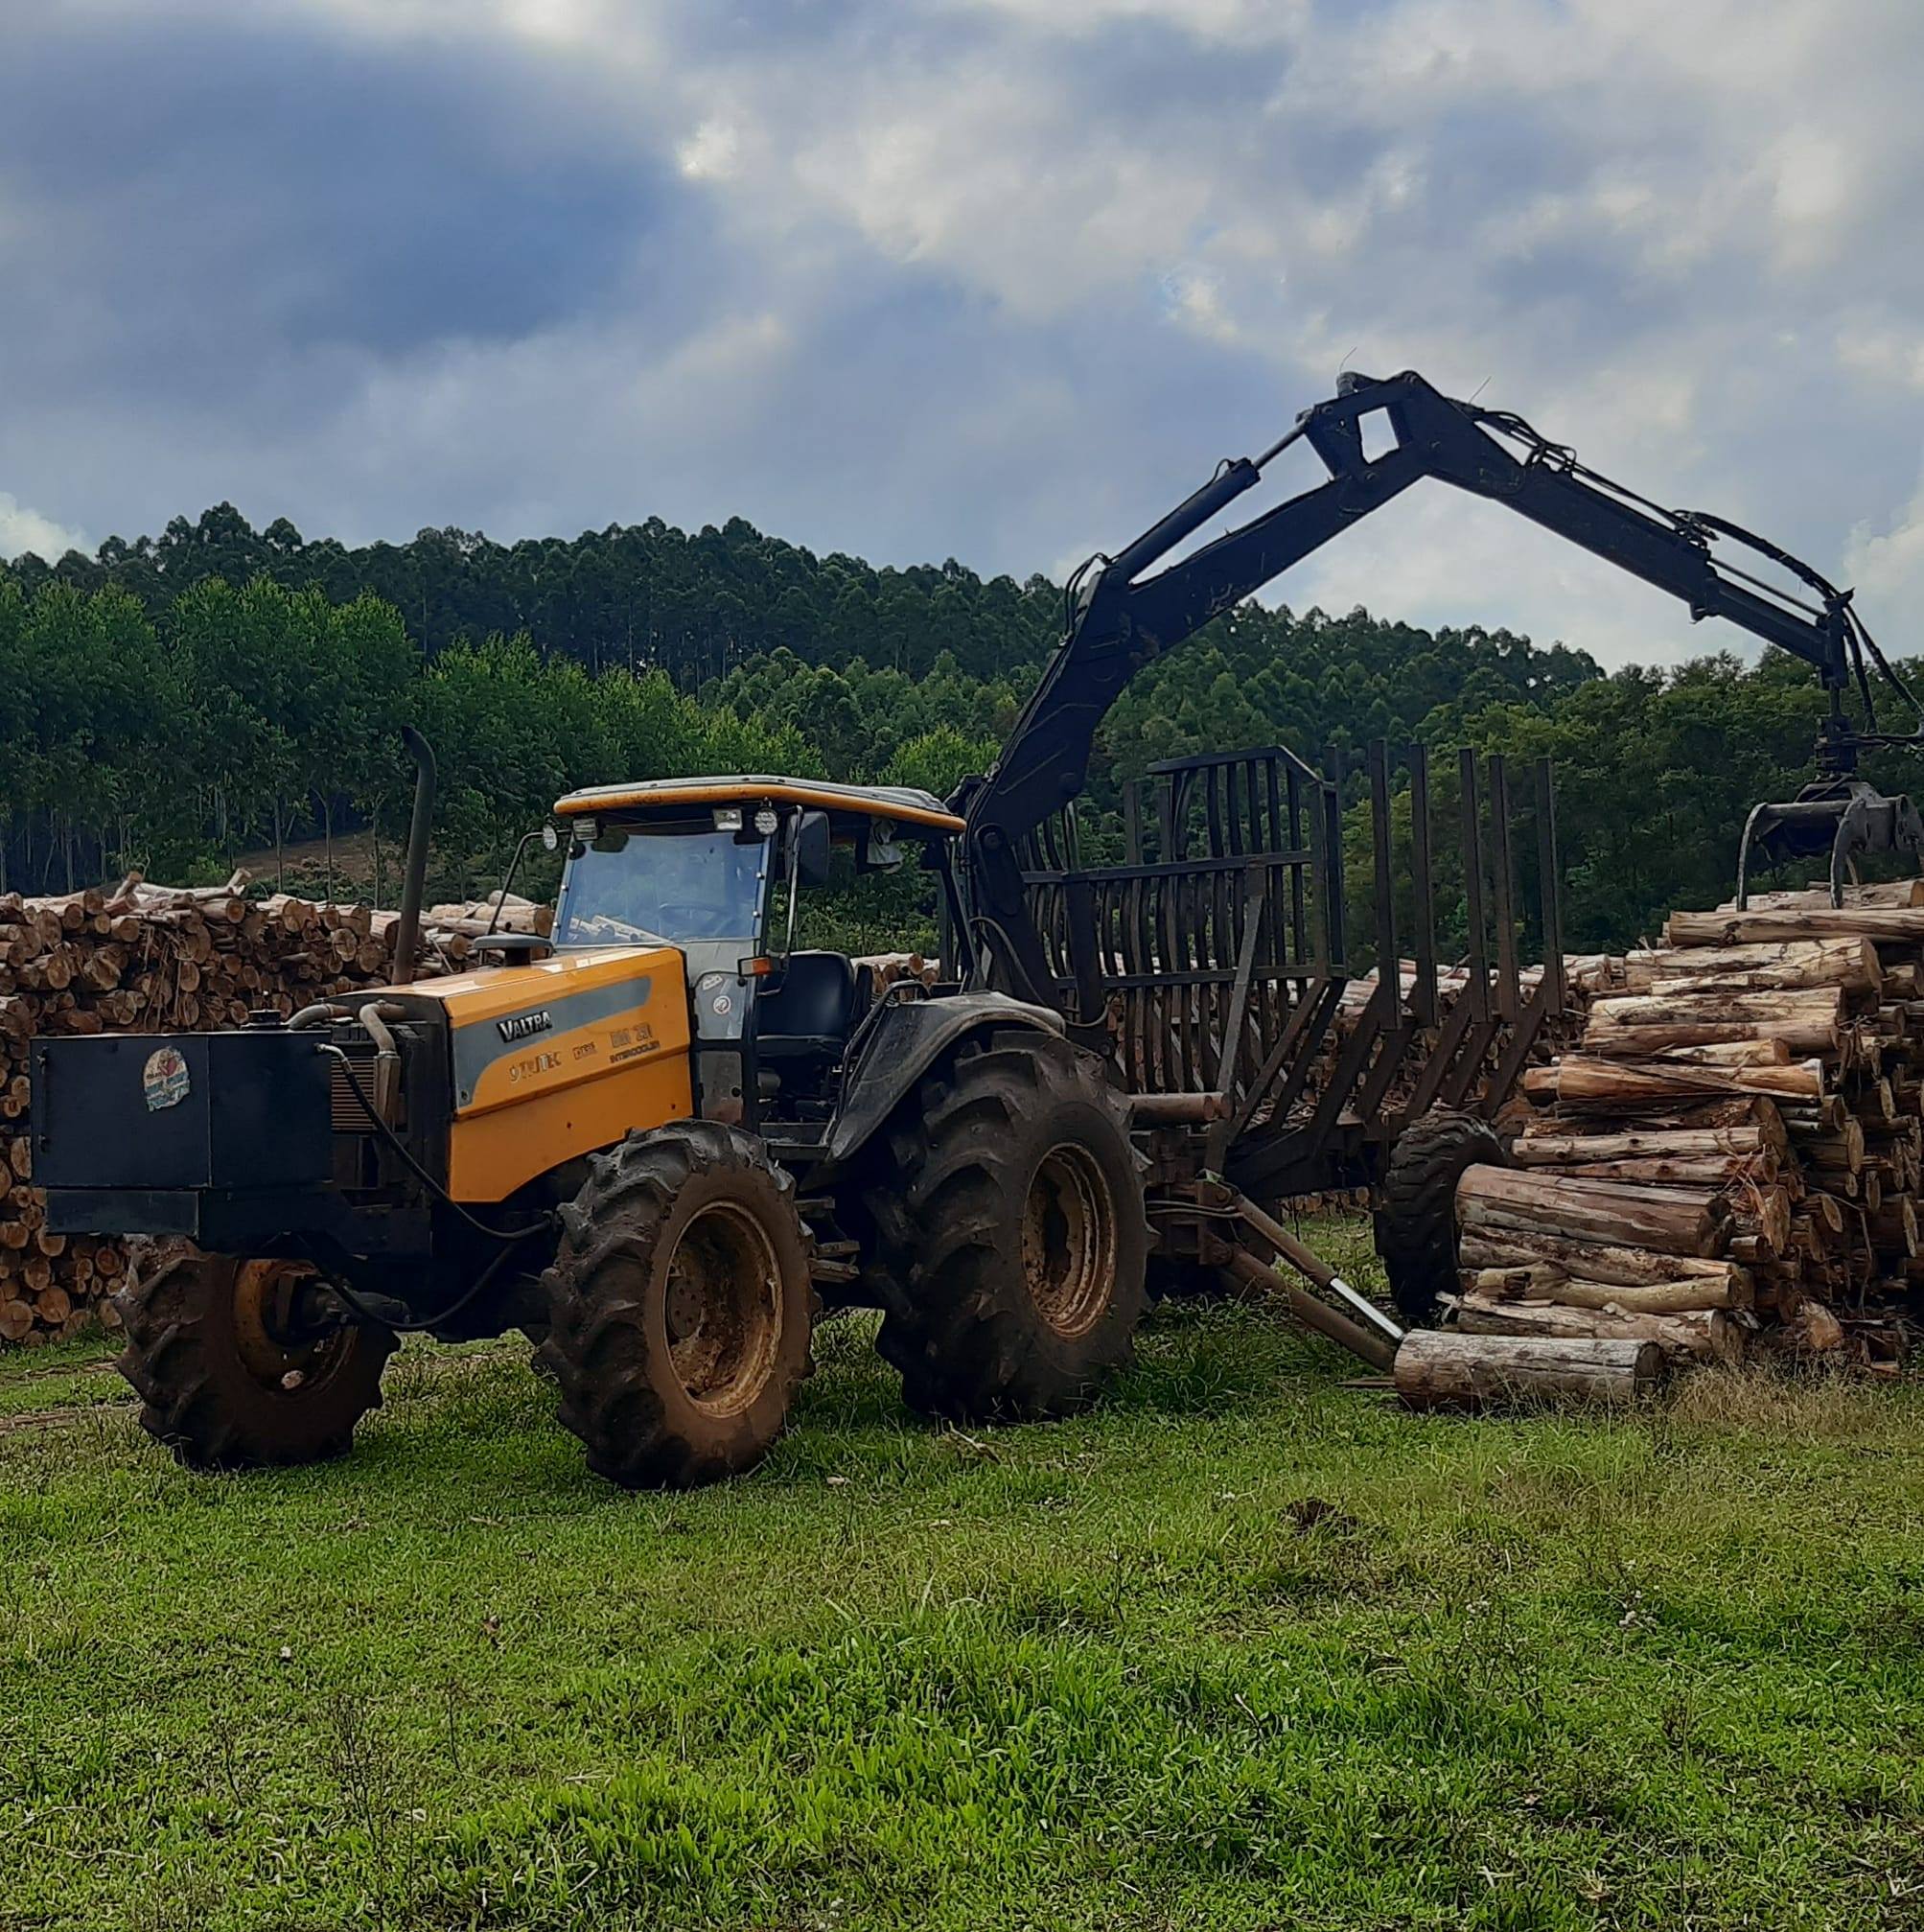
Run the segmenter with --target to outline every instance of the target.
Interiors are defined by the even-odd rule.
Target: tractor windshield
[[[752,952],[758,935],[766,885],[768,839],[700,825],[602,826],[589,844],[574,843],[560,895],[554,943],[561,947],[713,940],[738,941]]]

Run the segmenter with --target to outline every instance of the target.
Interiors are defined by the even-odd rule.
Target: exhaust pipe
[[[436,783],[436,766],[431,749],[425,737],[410,725],[402,727],[402,741],[417,766],[417,772],[399,917],[396,930],[394,985],[407,985],[415,974],[429,843]]]

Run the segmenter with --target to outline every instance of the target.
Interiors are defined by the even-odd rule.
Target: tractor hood
[[[358,993],[344,1004],[389,1000],[414,1019],[444,1020],[450,1031],[455,1116],[475,1114],[577,1084],[658,1056],[684,1051],[689,1038],[684,959],[675,947],[574,948],[530,964],[493,967]]]

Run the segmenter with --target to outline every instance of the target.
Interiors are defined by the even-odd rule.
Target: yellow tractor
[[[960,819],[927,792],[763,777],[665,780],[573,793],[558,802],[548,839],[566,850],[553,935],[494,934],[477,971],[394,985],[224,1034],[48,1039],[35,1047],[37,1156],[53,1226],[175,1238],[174,1250],[125,1297],[126,1373],[143,1398],[143,1426],[197,1467],[302,1461],[344,1450],[400,1335],[422,1329],[447,1340],[523,1329],[594,1469],[623,1484],[693,1484],[750,1467],[774,1439],[809,1364],[810,1326],[823,1299],[883,1305],[882,1347],[921,1409],[961,1416],[1047,1414],[1075,1405],[1126,1354],[1143,1303],[1147,1224],[1125,1106],[1051,1011],[991,991],[907,983],[881,989],[845,955],[795,945],[802,896],[824,884],[838,846],[859,873],[892,868],[918,843],[941,879]],[[417,925],[432,758],[413,740],[422,768],[403,927]]]

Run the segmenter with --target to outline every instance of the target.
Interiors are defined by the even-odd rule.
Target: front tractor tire
[[[381,1402],[381,1376],[397,1338],[385,1329],[348,1324],[317,1333],[302,1328],[297,1312],[316,1272],[302,1263],[232,1257],[188,1248],[168,1256],[123,1292],[118,1300],[127,1344],[117,1366],[141,1397],[140,1425],[189,1468],[215,1470],[306,1463],[338,1455],[348,1450],[358,1420]]]
[[[558,1385],[560,1420],[584,1443],[591,1469],[624,1487],[691,1487],[745,1471],[758,1462],[780,1432],[795,1389],[807,1373],[814,1304],[808,1235],[796,1208],[793,1180],[753,1137],[716,1123],[695,1120],[634,1135],[593,1162],[590,1179],[562,1217],[564,1230],[556,1261],[545,1276],[551,1324],[537,1360]]]
[[[882,1276],[892,1288],[877,1347],[902,1376],[905,1399],[919,1412],[962,1421],[1035,1419],[1069,1413],[1087,1402],[1107,1376],[1127,1364],[1147,1301],[1145,1279],[1148,1234],[1139,1168],[1123,1108],[1094,1060],[1055,1036],[1021,1030],[969,1041],[897,1112],[886,1137],[890,1162],[868,1195]]]
[[[1393,1302],[1406,1323],[1417,1328],[1435,1324],[1441,1296],[1458,1292],[1459,1234],[1455,1198],[1458,1179],[1471,1165],[1508,1165],[1508,1156],[1489,1122],[1473,1115],[1439,1110],[1424,1115],[1397,1139],[1392,1150],[1375,1226],[1376,1245],[1383,1266]]]

